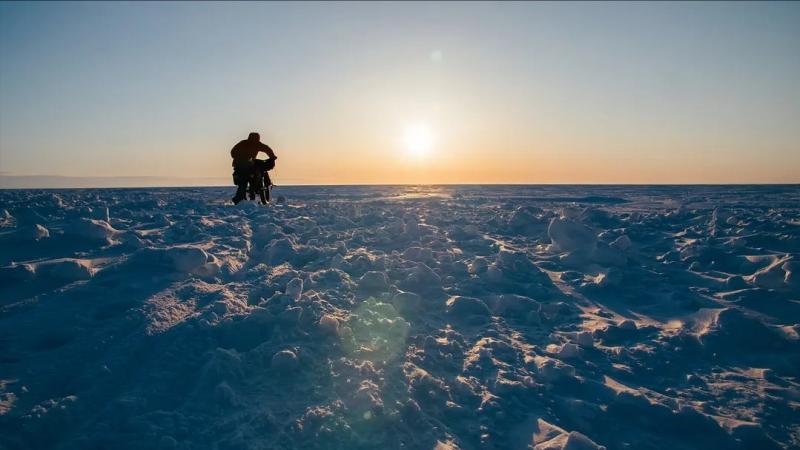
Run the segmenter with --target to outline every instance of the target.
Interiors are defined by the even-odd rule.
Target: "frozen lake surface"
[[[0,190],[0,449],[270,449],[607,449],[799,448],[800,442],[800,186],[388,186],[278,187],[273,193],[286,201],[265,207],[250,202],[230,206],[233,188]]]

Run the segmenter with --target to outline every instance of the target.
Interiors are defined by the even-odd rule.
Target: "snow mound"
[[[43,226],[39,224],[33,224],[29,225],[23,225],[19,227],[17,231],[17,235],[19,239],[28,241],[30,240],[37,241],[49,238],[50,234],[49,230]]]
[[[499,296],[498,296],[494,303],[493,310],[496,314],[504,316],[521,317],[525,317],[532,312],[538,312],[541,308],[541,304],[533,299],[521,295],[513,294],[504,294]]]
[[[290,350],[283,350],[274,354],[271,360],[271,366],[274,371],[281,373],[289,373],[294,371],[299,367],[299,362],[296,354]]]
[[[537,208],[526,207],[522,207],[514,210],[508,221],[508,228],[514,232],[526,235],[527,234],[533,234],[541,231],[546,223],[546,219],[541,216],[543,211]]]
[[[293,278],[287,285],[285,290],[285,294],[296,302],[299,301],[303,292],[303,280],[299,278]]]
[[[91,261],[80,259],[75,259],[68,258],[64,259],[54,260],[39,263],[34,266],[37,279],[52,279],[69,282],[81,280],[86,280],[92,277],[94,273]]]
[[[100,241],[108,241],[120,232],[115,229],[107,222],[103,220],[91,219],[84,218],[73,222],[65,229],[65,234],[81,239]]]
[[[417,294],[410,292],[398,292],[392,299],[392,303],[399,312],[405,316],[416,314],[422,306],[422,298]]]
[[[429,262],[433,261],[433,254],[431,248],[409,247],[402,253],[402,257],[407,260],[419,262]]]
[[[115,266],[114,270],[119,273],[123,273],[127,270],[132,269],[140,272],[156,269],[155,274],[161,276],[173,273],[203,276],[212,276],[220,270],[220,264],[214,256],[209,254],[201,247],[183,245],[164,248],[145,248],[137,251],[127,260]]]
[[[339,320],[334,316],[329,314],[325,314],[320,318],[319,323],[319,327],[322,332],[328,334],[335,335],[339,335]]]
[[[606,447],[598,445],[586,436],[578,432],[568,432],[539,418],[537,425],[537,431],[534,433],[530,447],[536,450],[604,450]]]
[[[598,234],[591,228],[576,220],[564,217],[557,217],[552,219],[548,228],[548,236],[551,241],[550,250],[557,253],[562,253],[562,261],[567,265],[573,267],[586,267],[592,264],[598,264],[602,266],[623,266],[627,261],[626,252],[631,251],[631,242],[627,236],[622,236],[614,240],[611,245],[598,239]]]
[[[585,251],[592,251],[597,241],[596,234],[588,227],[576,221],[561,217],[555,217],[550,222],[547,232],[551,242],[552,249],[557,252],[571,252],[580,250]]]
[[[783,289],[791,286],[794,287],[798,285],[797,276],[797,263],[792,260],[792,256],[788,255],[781,258],[774,258],[774,261],[767,266],[744,278],[748,282],[758,287],[769,289]]]
[[[441,277],[432,269],[424,263],[418,263],[414,269],[409,274],[406,280],[402,283],[402,287],[414,292],[425,292],[437,290],[440,290],[442,282]]]
[[[35,265],[31,264],[23,264],[15,263],[1,268],[0,269],[0,280],[9,284],[13,283],[17,284],[21,283],[25,283],[34,279],[36,275]]]
[[[474,317],[484,318],[488,318],[491,314],[489,309],[483,301],[477,298],[462,296],[454,296],[447,299],[446,306],[447,314],[454,319],[466,319]]]
[[[382,292],[387,290],[389,286],[388,278],[386,272],[372,271],[368,271],[358,280],[358,289],[363,292],[372,293]]]
[[[766,326],[755,318],[733,308],[725,308],[715,311],[711,311],[710,320],[700,333],[701,342],[711,351],[721,353],[734,353],[746,349],[755,351],[762,350],[779,350],[787,346],[788,342],[779,331]]]

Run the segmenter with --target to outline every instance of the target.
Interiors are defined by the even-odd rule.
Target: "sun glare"
[[[417,125],[409,126],[406,130],[404,142],[409,155],[418,158],[426,156],[429,154],[433,145],[433,136],[429,128],[424,125],[419,124]]]

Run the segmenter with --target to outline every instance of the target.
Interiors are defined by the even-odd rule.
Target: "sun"
[[[423,124],[418,124],[407,127],[404,138],[405,148],[408,154],[409,155],[417,158],[421,158],[429,155],[433,145],[433,136],[429,127]]]

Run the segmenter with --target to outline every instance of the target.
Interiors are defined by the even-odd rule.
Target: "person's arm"
[[[268,158],[276,160],[278,158],[277,157],[272,149],[267,145],[262,143],[262,148],[259,150],[267,154]]]
[[[241,157],[241,141],[233,146],[230,152],[231,156],[234,160]]]

